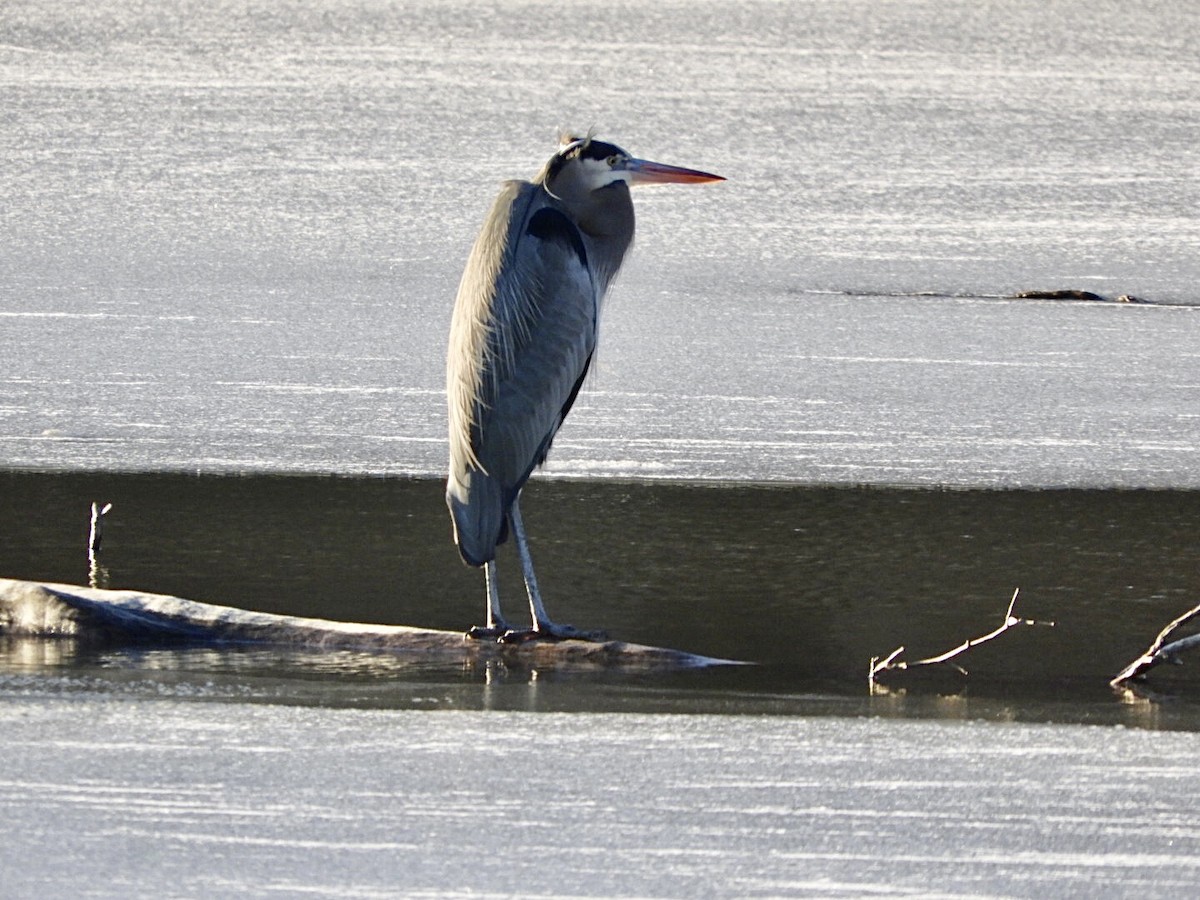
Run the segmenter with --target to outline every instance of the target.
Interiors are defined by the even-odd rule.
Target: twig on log
[[[874,686],[877,677],[881,672],[906,670],[921,666],[940,664],[949,664],[964,675],[968,674],[964,667],[949,661],[978,645],[993,639],[1012,627],[1020,625],[1053,627],[1055,623],[1020,618],[1013,615],[1013,610],[1020,591],[1016,588],[1006,610],[1002,624],[992,631],[982,636],[966,640],[961,644],[939,655],[911,662],[897,659],[904,650],[903,645],[897,648],[884,658],[872,657],[869,665],[868,684]]]
[[[1164,663],[1182,665],[1182,661],[1177,657],[1179,653],[1200,646],[1200,634],[1196,634],[1168,643],[1167,639],[1173,631],[1200,615],[1200,603],[1172,621],[1162,629],[1152,643],[1142,655],[1130,663],[1110,681],[1110,686],[1118,688],[1128,681],[1142,678],[1150,670]]]
[[[108,587],[109,575],[108,571],[100,562],[100,552],[103,539],[103,518],[112,510],[113,506],[112,502],[102,505],[94,501],[91,505],[91,523],[88,546],[89,574],[89,585],[94,588],[104,588]]]

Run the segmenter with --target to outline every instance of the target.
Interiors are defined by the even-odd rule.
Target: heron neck
[[[628,188],[624,183],[619,182],[591,192],[578,202],[563,200],[588,244],[589,254],[605,287],[616,274],[633,240],[635,229],[635,215]]]

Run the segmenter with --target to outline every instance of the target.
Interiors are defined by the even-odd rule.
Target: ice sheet
[[[8,120],[0,135],[5,238],[0,250],[0,464],[35,467],[436,473],[445,459],[442,371],[450,304],[467,249],[500,178],[530,176],[553,148],[559,126],[592,127],[641,155],[722,172],[725,184],[640,192],[638,246],[606,309],[599,369],[558,441],[550,470],[562,474],[927,484],[1200,486],[1200,424],[1194,399],[1200,380],[1200,314],[1194,310],[995,300],[1022,289],[1073,288],[1195,305],[1200,239],[1194,152],[1200,26],[1188,5],[1005,5],[722,2],[692,5],[415,3],[402,6],[215,3],[189,10],[101,1],[83,18],[72,3],[8,4],[0,15],[0,76]]]
[[[1198,834],[1193,790],[1197,753],[1193,735],[1078,727],[800,718],[367,711],[163,699],[134,703],[102,698],[15,698],[6,690],[0,806],[6,813],[0,860],[9,896],[60,894],[97,896],[407,896],[642,897],[747,896],[1130,896],[1152,887],[1186,895],[1197,882]]]

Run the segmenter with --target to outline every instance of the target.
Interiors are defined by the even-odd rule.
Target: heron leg
[[[534,630],[542,630],[542,626],[553,626],[545,610],[536,578],[521,514],[519,508],[519,498],[513,502],[510,515],[516,546],[529,599],[531,618]]]
[[[486,607],[486,626],[474,626],[468,630],[467,636],[474,639],[496,640],[511,629],[501,614],[499,588],[495,559],[485,562],[484,569],[487,598]]]
[[[510,521],[528,595],[532,622],[532,628],[528,630],[516,630],[505,633],[501,640],[508,642],[518,642],[534,639],[575,639],[601,641],[606,639],[606,634],[598,631],[583,631],[570,625],[562,625],[551,621],[546,612],[537,581],[519,507],[519,496],[511,506]]]
[[[499,593],[499,588],[496,562],[493,558],[485,564],[485,577],[487,597],[486,622],[488,628],[494,628],[498,626],[506,625],[501,612]]]

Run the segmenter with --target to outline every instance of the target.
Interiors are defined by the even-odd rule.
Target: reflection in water
[[[0,635],[0,658],[6,666],[15,670],[24,670],[62,667],[72,665],[78,661],[80,647],[76,641],[61,639],[36,639],[14,638]]]
[[[793,671],[773,666],[751,666],[652,674],[597,669],[524,666],[496,659],[467,661],[457,667],[394,653],[304,650],[255,647],[96,648],[68,639],[55,640],[0,638],[0,695],[98,694],[352,708],[553,712],[612,711],[754,715],[863,716],[1005,722],[1081,722],[1146,728],[1200,730],[1200,703],[1179,702],[1180,692],[1156,693],[1139,687],[1114,693],[1101,683],[1078,681],[1059,684],[996,683],[995,679],[925,679],[906,686],[821,684],[799,680]]]
[[[1142,649],[1165,622],[1200,598],[1193,536],[1200,531],[1200,493],[1161,491],[943,491],[539,480],[530,485],[525,502],[541,579],[554,617],[585,627],[606,627],[615,638],[759,664],[717,671],[658,674],[540,671],[498,664],[458,672],[396,655],[178,649],[109,650],[11,644],[2,650],[4,669],[129,670],[261,687],[269,695],[286,682],[308,702],[400,704],[419,695],[432,705],[568,708],[590,703],[612,708],[693,708],[772,712],[816,704],[875,714],[948,714],[1026,715],[1033,699],[1063,713],[1062,704],[1082,698],[1124,721],[1143,716],[1143,703],[1116,704],[1106,680]],[[0,577],[87,583],[88,509],[96,496],[115,504],[105,523],[104,561],[114,588],[134,588],[268,612],[460,630],[480,620],[482,579],[458,562],[437,480],[18,473],[0,473],[0,509],[6,525],[0,548]],[[991,628],[1018,586],[1022,616],[1059,622],[1054,629],[1014,629],[960,659],[970,675],[952,684],[890,683],[888,693],[868,695],[867,661],[904,644],[911,659],[932,655]],[[1198,663],[1155,675],[1154,688],[1178,695],[1200,680]],[[523,598],[514,560],[502,557],[503,589],[515,609]]]

